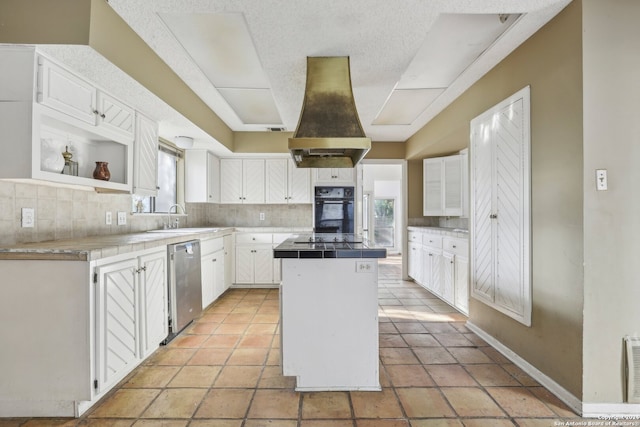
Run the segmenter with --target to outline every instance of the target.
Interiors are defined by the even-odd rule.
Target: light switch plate
[[[118,225],[126,225],[127,221],[127,213],[125,212],[118,212]]]
[[[117,225],[126,225],[126,212],[122,212],[121,211],[117,212]]]
[[[112,212],[108,211],[105,214],[105,224],[108,225],[112,225]]]
[[[22,208],[21,211],[21,226],[24,228],[33,228],[35,223],[35,209],[33,208]]]
[[[605,169],[597,169],[596,172],[596,189],[599,191],[603,191],[608,189],[607,174],[607,170]]]

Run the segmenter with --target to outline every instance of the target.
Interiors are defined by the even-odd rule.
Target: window
[[[374,235],[376,244],[385,247],[395,247],[395,199],[387,198],[375,198],[374,203]]]
[[[158,190],[156,196],[143,196],[133,195],[132,199],[133,203],[133,211],[140,213],[164,213],[168,212],[169,207],[177,203],[179,178],[178,171],[178,164],[182,158],[182,151],[161,142],[159,145],[158,158]]]

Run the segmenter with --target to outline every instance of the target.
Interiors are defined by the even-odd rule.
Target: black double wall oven
[[[318,233],[354,233],[354,187],[316,186],[315,192],[314,232]]]

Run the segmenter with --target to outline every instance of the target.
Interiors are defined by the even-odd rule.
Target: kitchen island
[[[378,259],[387,257],[385,249],[371,247],[358,236],[342,234],[306,234],[292,236],[274,249],[274,257],[282,259],[282,281],[280,290],[282,365],[284,375],[297,377],[296,391],[356,390],[380,391],[378,347],[378,295],[377,272]]]

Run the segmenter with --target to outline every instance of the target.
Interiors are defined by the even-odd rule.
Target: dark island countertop
[[[298,258],[302,259],[343,258],[386,258],[386,249],[373,246],[365,239],[360,236],[352,234],[310,233],[303,234],[295,234],[291,236],[274,249],[274,258]]]

